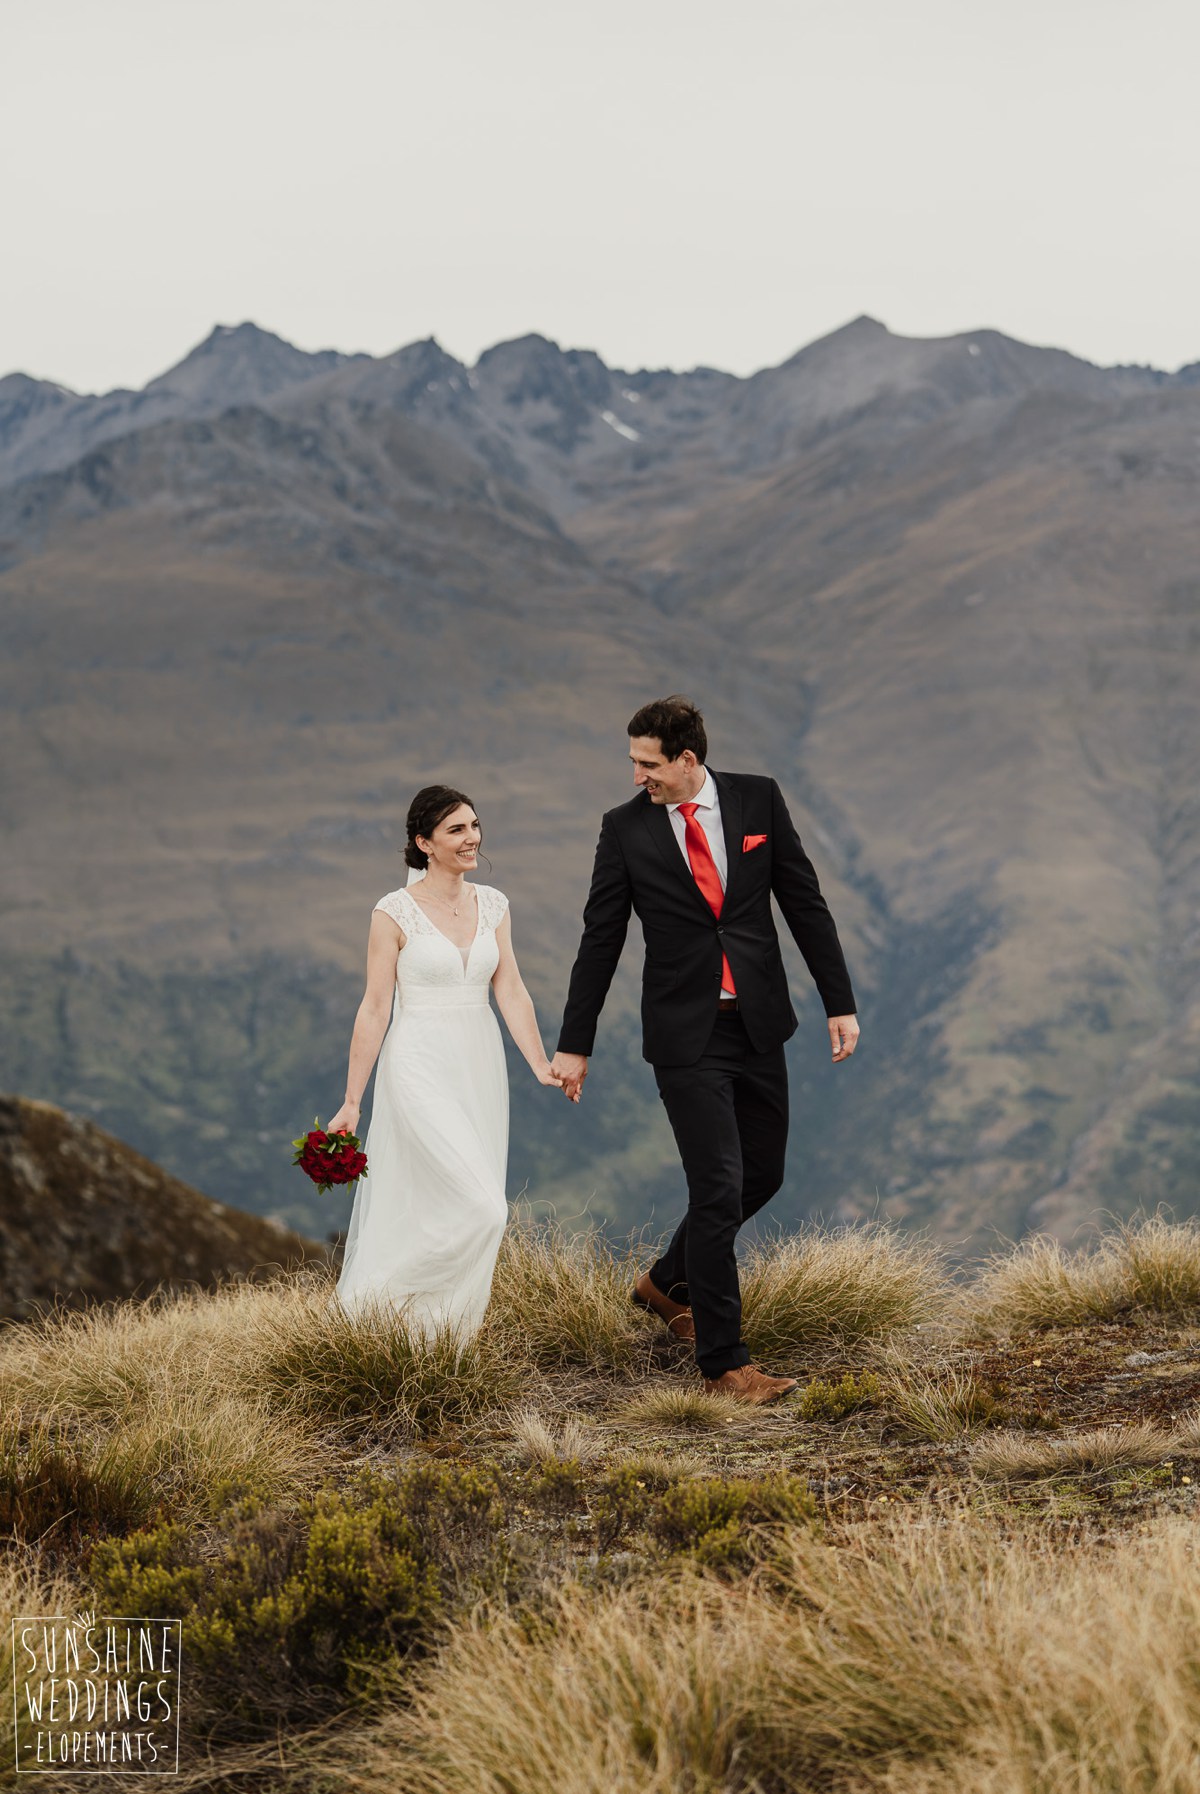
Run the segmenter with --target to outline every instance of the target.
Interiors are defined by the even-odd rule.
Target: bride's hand
[[[358,1103],[346,1102],[327,1125],[324,1132],[331,1134],[344,1130],[357,1135],[360,1107]]]
[[[562,1078],[552,1070],[550,1062],[546,1060],[535,1072],[538,1082],[543,1085],[561,1089],[563,1084]]]

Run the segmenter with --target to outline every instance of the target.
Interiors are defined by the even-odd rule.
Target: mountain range
[[[373,901],[402,881],[403,814],[417,785],[442,778],[471,792],[548,1044],[553,1045],[601,811],[630,793],[624,721],[645,697],[682,688],[705,708],[714,766],[775,773],[818,869],[847,948],[865,1032],[852,1066],[829,1067],[821,1012],[796,953],[792,1171],[771,1219],[892,1217],[967,1253],[1035,1226],[1068,1238],[1103,1216],[1162,1201],[1196,1213],[1200,1146],[1200,980],[1197,973],[1200,369],[1105,368],[987,330],[916,341],[862,318],[747,380],[713,369],[626,372],[536,335],[496,345],[469,368],[429,339],[382,358],[304,352],[251,324],[222,328],[144,390],[88,397],[16,373],[0,381],[0,744],[3,754],[0,978],[12,1023],[0,1045],[0,1084],[89,1115],[209,1194],[319,1235],[346,1215],[296,1190],[289,1138],[338,1106]],[[510,1189],[567,1218],[666,1226],[681,1202],[679,1171],[636,1032],[636,925],[579,1111],[557,1102],[515,1061]]]

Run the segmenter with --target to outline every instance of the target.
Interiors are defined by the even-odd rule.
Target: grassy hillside
[[[1200,1584],[1191,1538],[1200,1468],[1200,1233],[1156,1218],[1108,1235],[1087,1255],[1036,1238],[951,1280],[938,1250],[888,1229],[800,1233],[746,1259],[745,1329],[755,1360],[802,1379],[798,1394],[759,1411],[702,1395],[688,1352],[627,1301],[647,1243],[613,1246],[520,1222],[505,1237],[485,1328],[457,1358],[446,1339],[418,1346],[390,1311],[351,1326],[329,1304],[329,1271],[55,1317],[0,1330],[4,1416],[0,1458],[0,1582],[10,1614],[147,1614],[183,1618],[182,1785],[324,1790],[347,1786],[443,1794],[654,1793],[680,1787],[762,1794],[819,1786],[838,1794],[983,1788],[994,1794],[1139,1794],[1194,1787],[1198,1697],[1191,1666]]]
[[[289,1266],[331,1261],[331,1247],[238,1207],[216,1202],[175,1178],[94,1123],[44,1103],[0,1095],[0,1317],[19,1320],[58,1304],[82,1307],[94,1302],[148,1295],[157,1288],[212,1287],[230,1277],[268,1277]]]

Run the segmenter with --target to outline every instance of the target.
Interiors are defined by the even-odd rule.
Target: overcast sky
[[[220,323],[252,319],[302,345],[383,353],[428,334],[468,361],[493,342],[534,330],[628,368],[706,364],[749,373],[865,311],[900,333],[925,336],[987,326],[1103,361],[1144,361],[1169,368],[1200,358],[1198,213],[1200,6],[1186,0],[610,0],[0,0],[4,270],[0,285],[0,372],[19,369],[87,391],[144,383]]]

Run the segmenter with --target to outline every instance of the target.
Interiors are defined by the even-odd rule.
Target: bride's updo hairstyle
[[[406,820],[407,843],[404,849],[404,859],[407,866],[419,870],[427,869],[428,855],[416,845],[416,837],[431,838],[436,827],[463,804],[474,810],[473,802],[464,793],[444,785],[433,785],[420,790],[411,801]]]

